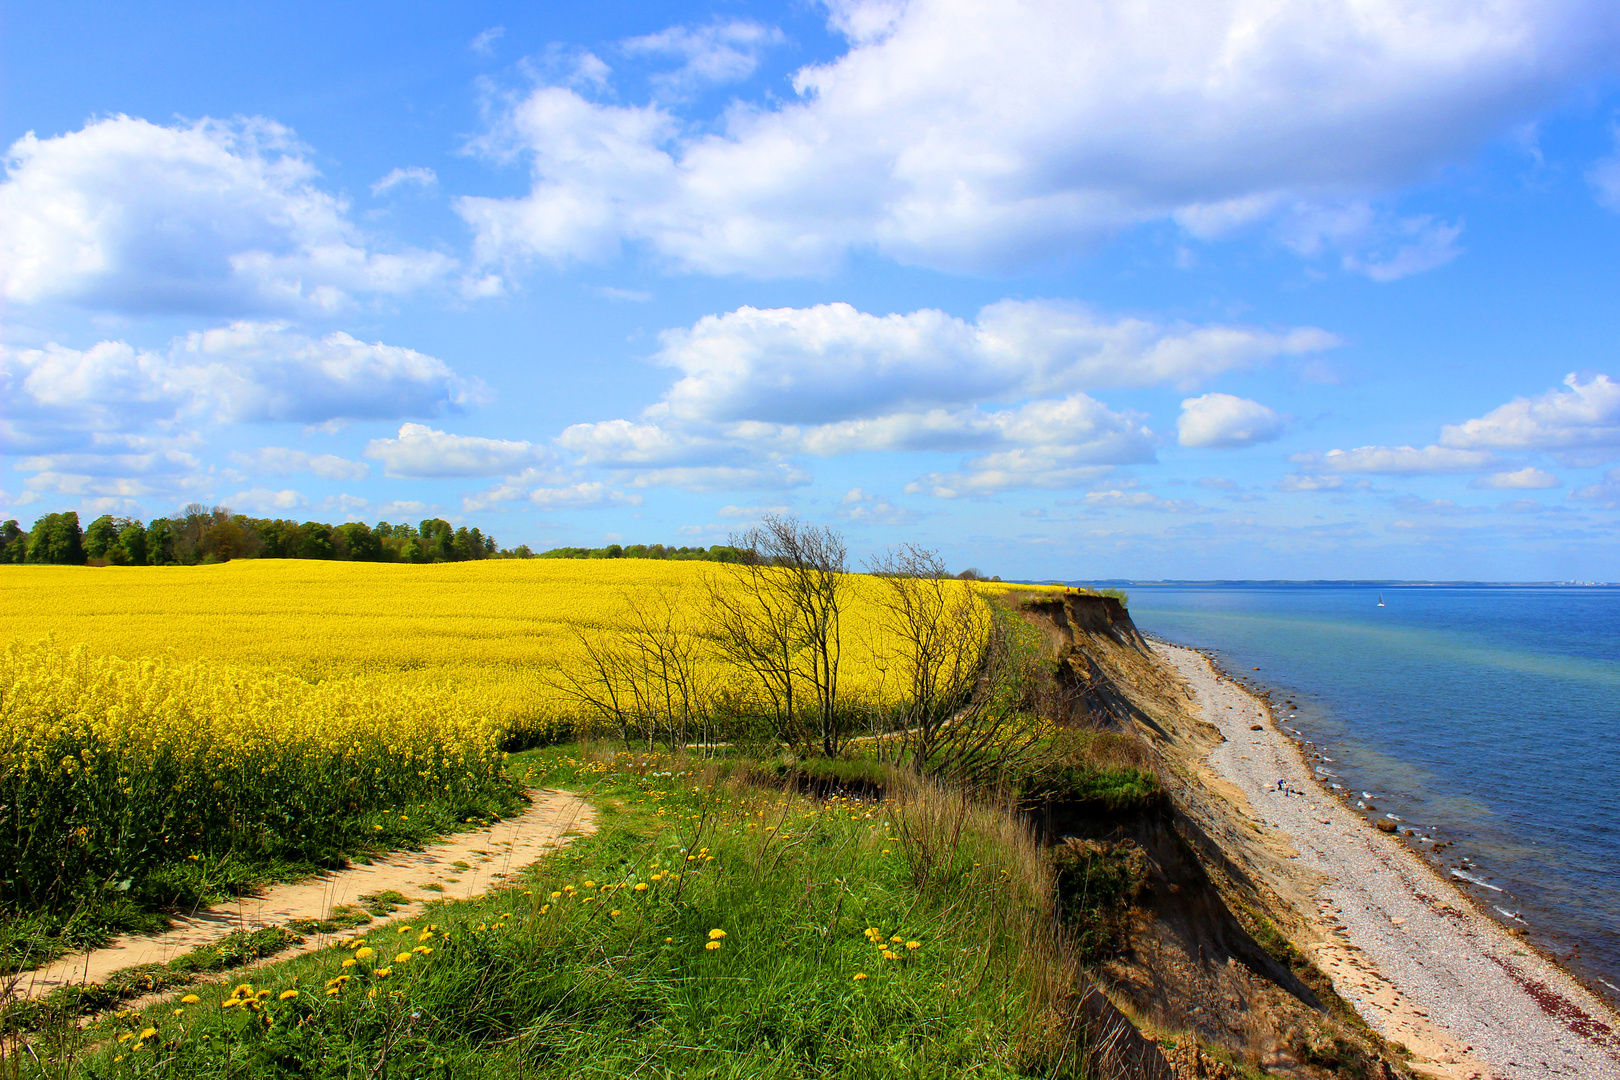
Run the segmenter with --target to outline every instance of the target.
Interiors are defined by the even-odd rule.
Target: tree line
[[[456,527],[441,518],[424,519],[419,525],[353,522],[335,525],[322,522],[259,518],[234,513],[227,507],[192,503],[175,515],[146,521],[104,514],[82,528],[77,512],[47,513],[25,532],[14,519],[0,523],[0,564],[117,565],[189,565],[255,558],[269,558],[422,563],[534,557],[527,545],[506,551],[478,528]]]
[[[612,544],[600,548],[560,547],[541,552],[535,557],[546,559],[658,559],[676,561],[702,561],[736,563],[744,558],[745,553],[732,545],[714,545],[706,548],[698,546],[668,546],[656,543],[651,545],[637,544],[628,545]]]

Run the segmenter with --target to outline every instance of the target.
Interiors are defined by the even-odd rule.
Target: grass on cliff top
[[[1,1073],[43,1077],[708,1077],[1083,1076],[1074,964],[1053,935],[1051,871],[1014,817],[893,777],[884,804],[837,798],[821,802],[737,782],[687,758],[558,748],[513,759],[530,781],[587,790],[598,807],[598,829],[484,898],[436,903],[410,925],[383,924],[334,948],[252,971],[237,984],[201,987],[135,1014],[111,1016],[80,1032],[61,1024],[9,1048]]]

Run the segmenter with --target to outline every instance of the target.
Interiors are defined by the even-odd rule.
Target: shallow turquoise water
[[[1295,727],[1333,762],[1324,766],[1347,789],[1374,793],[1376,805],[1426,833],[1455,843],[1440,856],[1446,871],[1460,869],[1482,884],[1458,882],[1493,910],[1518,913],[1535,943],[1562,958],[1598,990],[1620,1000],[1620,972],[1620,757],[1620,589],[1483,586],[1367,586],[1351,584],[1132,585],[1128,587],[1132,617],[1148,633],[1213,651],[1229,670],[1253,678],[1297,702]]]

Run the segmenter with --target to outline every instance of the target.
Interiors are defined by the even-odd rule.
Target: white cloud
[[[1533,398],[1521,397],[1460,425],[1447,425],[1443,429],[1440,442],[1447,447],[1577,452],[1620,450],[1620,385],[1604,374],[1596,374],[1583,384],[1573,372],[1564,379],[1565,391],[1552,390]]]
[[[1377,209],[1364,199],[1343,203],[1320,202],[1297,204],[1280,210],[1275,232],[1284,245],[1306,258],[1316,258],[1338,252],[1341,267],[1382,283],[1432,269],[1453,260],[1461,251],[1456,242],[1463,230],[1462,224],[1437,221],[1430,215],[1399,217]]]
[[[642,495],[615,490],[600,482],[559,483],[554,475],[532,468],[507,478],[502,483],[484,491],[463,497],[463,511],[469,513],[496,508],[506,503],[523,502],[544,509],[587,509],[614,506],[634,506],[642,503]]]
[[[431,168],[416,166],[410,167],[398,167],[392,170],[370,188],[373,196],[380,196],[402,185],[414,185],[424,188],[436,187],[438,180],[437,175]]]
[[[915,511],[902,507],[897,507],[886,497],[867,492],[860,487],[850,489],[841,499],[835,516],[852,524],[895,526],[903,526],[915,523],[919,516]]]
[[[699,26],[676,26],[654,34],[628,39],[620,45],[628,54],[643,56],[669,56],[683,61],[677,70],[653,74],[650,80],[659,97],[665,100],[682,97],[704,87],[739,81],[751,76],[759,64],[760,53],[784,40],[780,31],[744,19]]]
[[[1597,162],[1587,174],[1587,178],[1599,203],[1611,210],[1620,211],[1620,125],[1616,125],[1613,131],[1616,148],[1611,155]]]
[[[640,488],[675,487],[697,492],[750,490],[785,490],[810,484],[812,476],[786,461],[753,466],[686,466],[646,469],[634,473],[628,480],[629,486]]]
[[[1082,504],[1092,508],[1143,510],[1172,513],[1205,513],[1218,512],[1211,508],[1207,508],[1189,500],[1167,500],[1147,492],[1115,490],[1089,492],[1083,497]]]
[[[1182,412],[1178,422],[1178,440],[1182,446],[1206,448],[1240,448],[1279,438],[1286,426],[1285,419],[1268,407],[1251,400],[1224,393],[1211,393],[1181,401]]]
[[[689,329],[665,331],[657,359],[681,373],[666,397],[670,414],[685,419],[817,423],[982,400],[1015,400],[1094,387],[1190,386],[1227,371],[1258,367],[1277,357],[1311,354],[1340,344],[1335,335],[1309,327],[1276,332],[1231,325],[1165,326],[1134,318],[1106,318],[1073,303],[1007,300],[985,307],[973,324],[933,309],[883,316],[864,313],[845,303],[765,310],[748,307],[702,318]]]
[[[494,43],[506,34],[504,26],[496,25],[485,29],[475,36],[468,44],[469,49],[482,55],[488,56],[493,53]]]
[[[1603,482],[1579,488],[1569,493],[1570,500],[1595,503],[1610,509],[1620,509],[1620,467],[1608,471],[1604,476]]]
[[[370,466],[362,462],[355,462],[330,454],[316,454],[280,447],[262,447],[250,453],[234,452],[230,455],[232,461],[255,473],[273,475],[285,475],[294,473],[309,472],[320,478],[330,480],[364,480],[369,474]]]
[[[270,515],[295,509],[307,505],[308,500],[300,493],[292,489],[272,490],[261,487],[234,493],[224,503],[239,513]]]
[[[823,273],[853,250],[871,250],[906,263],[954,270],[1006,270],[1066,256],[1125,226],[1168,218],[1254,220],[1272,207],[1377,196],[1453,162],[1553,100],[1606,61],[1617,35],[1611,6],[1599,0],[1444,0],[1418,5],[1405,0],[1239,0],[1198,6],[1166,0],[1120,5],[1043,0],[1011,6],[986,0],[838,1],[830,21],[851,40],[846,54],[795,74],[798,98],[731,108],[715,130],[653,105],[598,104],[563,86],[540,86],[503,118],[502,139],[531,155],[534,186],[523,198],[459,200],[484,260],[601,258],[628,241],[683,269],[712,273]],[[1384,253],[1356,255],[1353,270],[1389,279],[1450,257],[1453,226],[1424,223]]]
[[[282,311],[328,313],[352,307],[357,295],[406,293],[438,280],[455,268],[448,256],[425,251],[377,252],[347,219],[347,203],[315,186],[316,170],[288,130],[268,120],[204,121],[165,127],[124,115],[89,122],[79,131],[41,140],[31,132],[11,145],[0,195],[0,296],[17,303],[64,301],[112,311],[236,314]]]
[[[1555,476],[1538,468],[1528,466],[1519,470],[1480,476],[1470,481],[1470,487],[1486,489],[1509,490],[1531,490],[1556,488],[1562,486],[1562,482]]]
[[[307,424],[436,415],[484,399],[483,384],[460,378],[441,360],[408,348],[360,341],[341,331],[317,339],[289,330],[284,324],[242,322],[178,337],[161,350],[137,349],[122,341],[103,341],[83,351],[54,344],[38,349],[0,348],[0,384],[9,414],[0,423],[0,444],[15,449],[81,444],[87,432],[101,435],[169,427],[184,419],[232,422],[294,422]]]
[[[1306,474],[1288,474],[1278,483],[1278,490],[1286,492],[1306,492],[1335,491],[1345,487],[1345,482],[1341,477]]]
[[[1323,454],[1297,454],[1290,459],[1296,463],[1341,474],[1421,475],[1480,472],[1496,464],[1495,456],[1485,452],[1430,445],[1422,448],[1407,446],[1368,446],[1347,450],[1335,449]]]
[[[383,462],[385,474],[391,477],[419,479],[430,478],[491,476],[511,473],[545,456],[528,442],[449,434],[421,424],[407,423],[401,426],[396,438],[371,440],[363,451],[366,457]]]

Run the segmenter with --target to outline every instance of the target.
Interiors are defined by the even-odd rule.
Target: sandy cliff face
[[[1286,865],[1292,852],[1266,835],[1247,814],[1244,795],[1219,779],[1202,762],[1223,736],[1200,716],[1185,681],[1154,654],[1118,600],[1070,593],[1027,601],[1024,615],[1049,635],[1062,723],[1124,734],[1139,741],[1169,798],[1125,814],[1057,803],[1045,807],[1040,825],[1053,846],[1081,861],[1106,857],[1136,877],[1115,947],[1095,964],[1094,976],[1115,1003],[1153,1037],[1182,1037],[1168,1058],[1179,1076],[1221,1075],[1219,1066],[1191,1051],[1189,1034],[1209,1049],[1251,1067],[1282,1075],[1381,1077],[1405,1075],[1390,1050],[1333,991],[1331,984],[1294,943],[1308,928],[1300,913],[1306,901],[1299,875]]]

